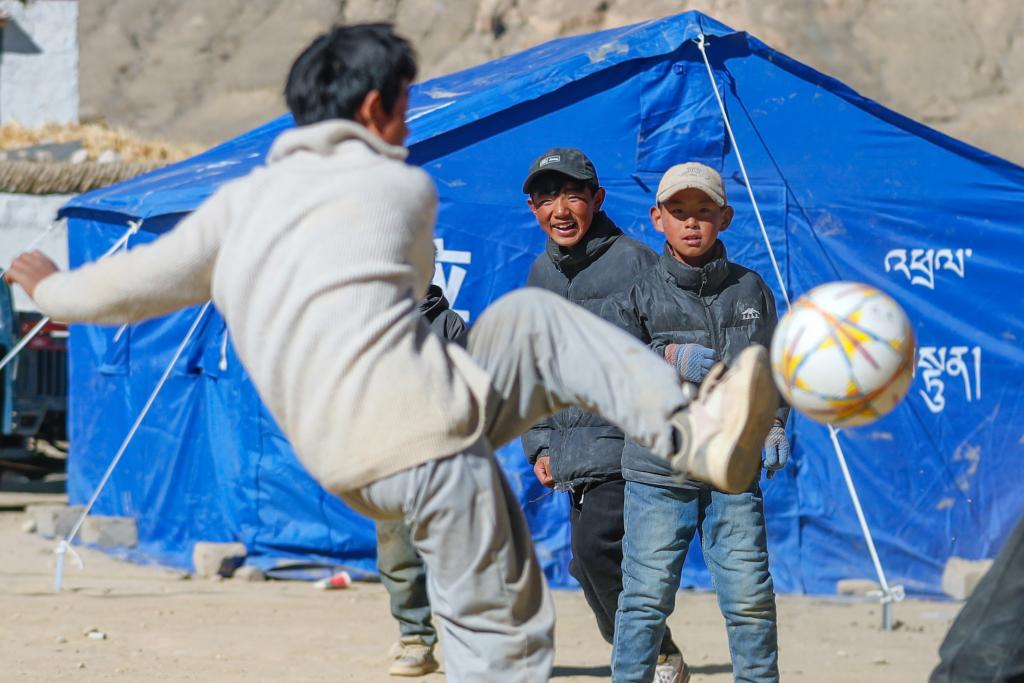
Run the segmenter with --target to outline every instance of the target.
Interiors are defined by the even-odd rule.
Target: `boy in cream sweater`
[[[760,450],[777,402],[763,347],[753,347],[734,361],[728,373],[689,407],[672,368],[629,335],[551,293],[526,288],[499,299],[477,319],[465,350],[430,333],[416,307],[431,279],[436,194],[428,174],[404,163],[405,112],[416,65],[411,46],[384,24],[335,27],[315,40],[292,64],[285,96],[298,126],[278,137],[263,167],[222,187],[176,227],[151,243],[65,273],[36,251],[17,258],[5,277],[23,287],[43,311],[58,320],[111,324],[139,321],[212,299],[228,325],[238,353],[260,395],[312,475],[354,509],[379,520],[406,519],[412,541],[428,567],[430,598],[444,638],[448,681],[547,681],[552,663],[553,609],[522,513],[493,456],[493,449],[515,438],[544,417],[573,404],[606,417],[685,476],[705,480],[725,490],[744,490],[758,471]]]

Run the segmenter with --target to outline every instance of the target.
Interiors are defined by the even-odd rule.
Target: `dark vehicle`
[[[42,330],[0,374],[0,475],[6,470],[21,473],[34,481],[66,468],[67,367],[67,327],[57,323],[47,323]],[[39,322],[41,315],[37,313],[19,312],[14,309],[10,288],[0,279],[0,358]]]

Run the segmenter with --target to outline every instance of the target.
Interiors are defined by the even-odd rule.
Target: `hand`
[[[768,477],[771,478],[775,472],[785,467],[790,455],[790,445],[785,430],[785,424],[776,417],[765,440],[763,464],[768,471]]]
[[[716,359],[716,352],[712,349],[696,344],[669,344],[665,347],[664,354],[667,361],[675,367],[680,379],[700,385],[714,364]]]
[[[10,284],[19,284],[29,296],[34,298],[34,292],[39,282],[59,270],[55,263],[40,251],[32,251],[20,255],[14,260],[4,276],[5,280]]]
[[[555,484],[550,468],[550,456],[542,456],[536,459],[534,466],[534,472],[539,482],[544,486],[550,488],[554,488]]]

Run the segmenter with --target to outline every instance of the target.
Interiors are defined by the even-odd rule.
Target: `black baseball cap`
[[[557,147],[548,150],[538,157],[531,165],[528,175],[523,184],[523,192],[528,194],[531,183],[540,174],[550,172],[557,172],[578,180],[595,185],[599,185],[598,177],[593,163],[581,150],[574,148],[563,148]]]

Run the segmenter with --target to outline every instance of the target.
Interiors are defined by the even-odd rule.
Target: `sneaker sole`
[[[760,455],[778,405],[778,396],[771,374],[767,352],[763,346],[751,346],[741,352],[730,370],[744,378],[741,395],[749,398],[736,407],[743,412],[736,415],[737,433],[728,436],[728,441],[735,443],[725,468],[724,480],[716,485],[726,493],[739,493],[748,489],[759,473],[761,462]]]
[[[438,662],[418,668],[393,666],[388,671],[389,675],[399,677],[421,677],[437,671],[440,667]]]

